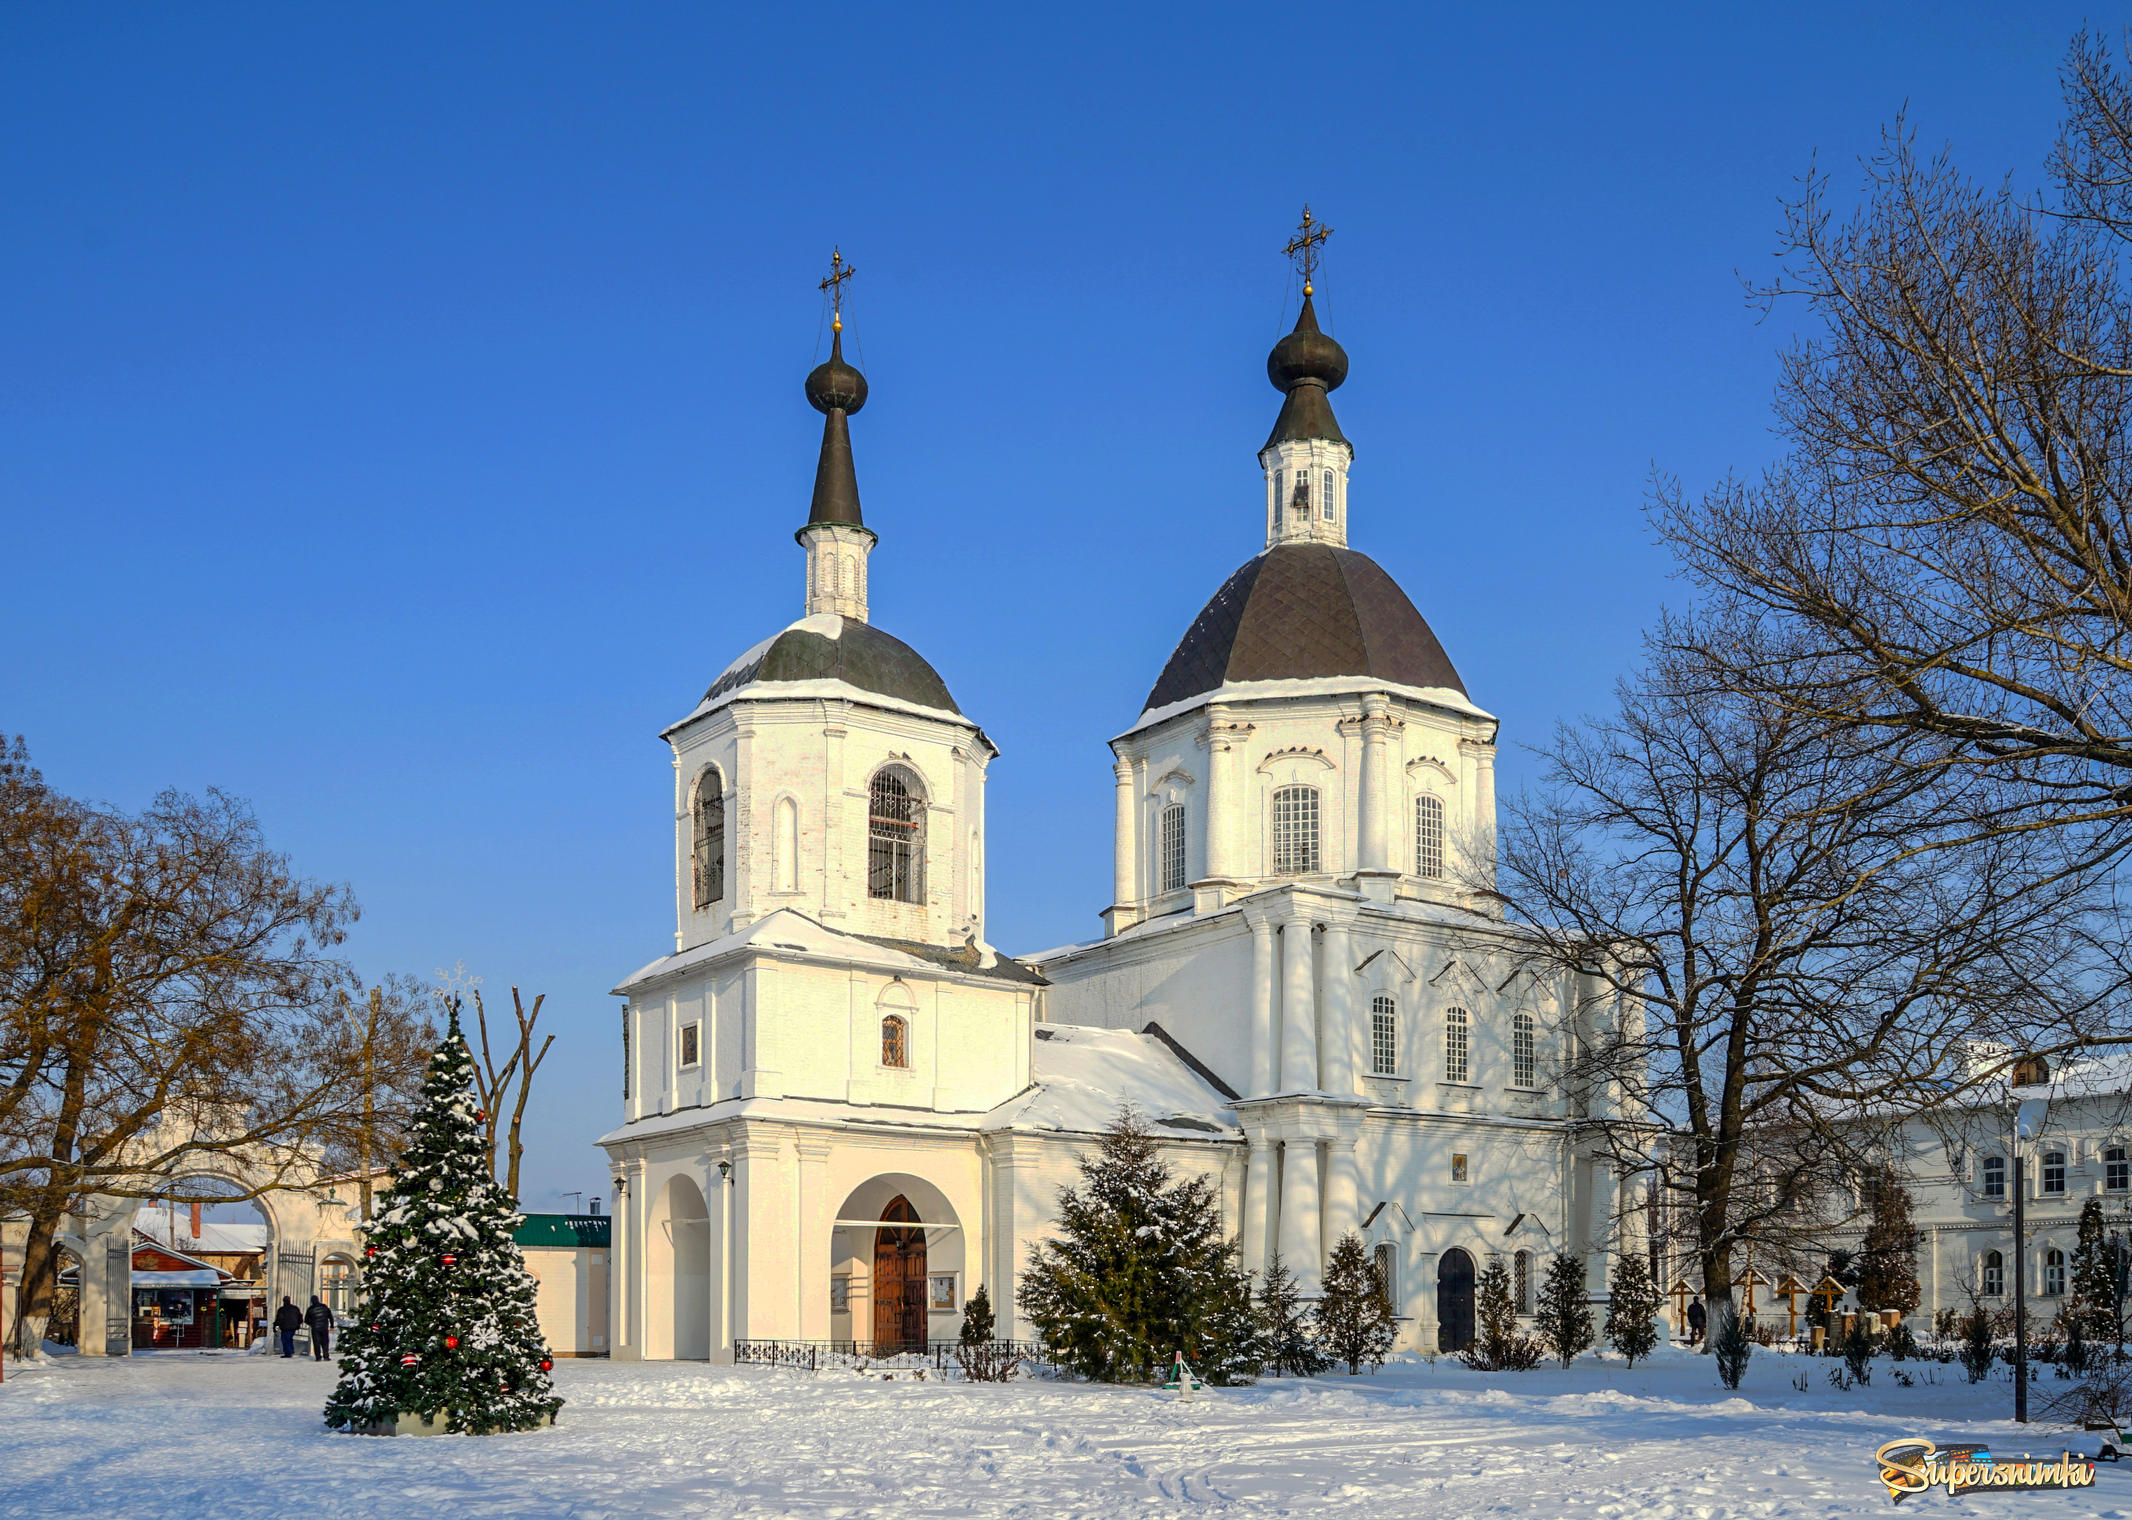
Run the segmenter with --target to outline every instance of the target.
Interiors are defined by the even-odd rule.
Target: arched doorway
[[[1471,1345],[1475,1337],[1475,1270],[1472,1258],[1463,1250],[1454,1248],[1443,1253],[1439,1258],[1437,1278],[1437,1310],[1439,1350],[1446,1352],[1462,1351]]]
[[[672,1267],[671,1307],[672,1354],[675,1359],[706,1360],[710,1357],[710,1283],[708,1209],[702,1192],[689,1176],[678,1175],[670,1179],[664,1192],[665,1209],[664,1232],[670,1244]]]
[[[898,1222],[917,1227],[922,1222],[907,1198],[899,1194],[882,1209],[883,1227],[875,1231],[873,1266],[873,1338],[875,1355],[924,1350],[927,1342],[927,1249],[924,1229],[915,1227],[896,1228]]]

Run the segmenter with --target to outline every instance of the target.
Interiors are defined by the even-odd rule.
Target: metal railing
[[[780,1367],[794,1370],[927,1371],[945,1378],[961,1375],[960,1344],[958,1340],[936,1340],[917,1345],[886,1345],[854,1340],[754,1339],[734,1341],[735,1364]],[[1056,1370],[1049,1352],[1037,1341],[995,1341],[981,1343],[988,1357],[1016,1357],[1023,1368],[1039,1375],[1054,1375]]]

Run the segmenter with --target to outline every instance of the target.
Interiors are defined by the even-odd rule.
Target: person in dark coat
[[[1689,1331],[1688,1344],[1692,1346],[1701,1344],[1707,1323],[1707,1312],[1701,1298],[1698,1296],[1693,1299],[1686,1312],[1687,1326]]]
[[[303,1315],[303,1321],[309,1327],[314,1361],[323,1361],[329,1358],[330,1339],[334,1324],[334,1318],[330,1308],[313,1294],[309,1307]]]
[[[281,1354],[283,1358],[292,1358],[294,1354],[294,1339],[296,1331],[305,1323],[305,1314],[294,1306],[292,1298],[285,1296],[281,1306],[274,1318],[274,1327],[279,1333],[281,1341]]]

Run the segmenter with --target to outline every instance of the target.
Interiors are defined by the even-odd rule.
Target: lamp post
[[[2013,1150],[2014,1173],[2013,1216],[2015,1322],[2015,1422],[2027,1423],[2026,1282],[2025,1257],[2025,1189],[2026,1161],[2025,1142],[2033,1139],[2043,1126],[2047,1111],[2046,1098],[2023,1099],[2016,1108]]]

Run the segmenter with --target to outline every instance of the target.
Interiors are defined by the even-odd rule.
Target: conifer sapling
[[[1604,1329],[1605,1340],[1633,1366],[1636,1361],[1650,1356],[1658,1344],[1657,1316],[1662,1299],[1644,1253],[1633,1249],[1622,1252],[1615,1265]]]
[[[1293,1275],[1276,1252],[1258,1291],[1257,1307],[1260,1326],[1266,1342],[1266,1365],[1273,1375],[1312,1377],[1324,1371],[1329,1361],[1316,1340],[1311,1307],[1303,1297]]]
[[[1315,1316],[1318,1339],[1334,1362],[1345,1362],[1351,1375],[1358,1374],[1365,1363],[1374,1368],[1382,1363],[1392,1344],[1396,1331],[1384,1283],[1358,1235],[1350,1233],[1341,1238],[1329,1259]]]
[[[1535,1311],[1535,1328],[1540,1339],[1566,1368],[1578,1354],[1593,1345],[1594,1331],[1591,1311],[1586,1300],[1586,1265],[1581,1257],[1559,1252],[1549,1264]]]

